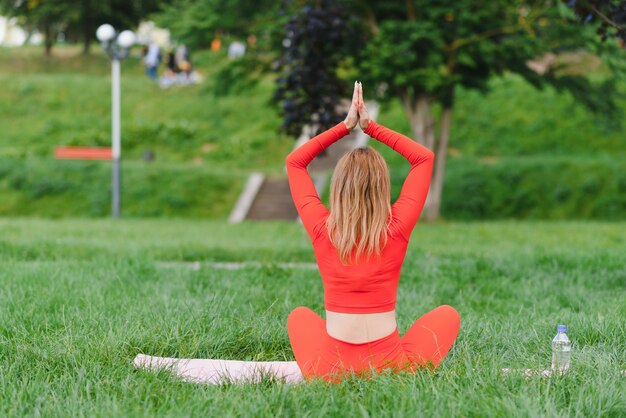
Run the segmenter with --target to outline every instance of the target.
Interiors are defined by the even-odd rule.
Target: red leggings
[[[448,353],[456,338],[460,327],[460,316],[453,307],[442,305],[419,318],[401,338],[397,329],[391,334],[381,339],[366,343],[354,344],[335,339],[327,334],[326,321],[306,307],[299,307],[293,310],[288,318],[287,324],[288,332],[295,358],[305,378],[317,376],[330,380],[335,380],[342,374],[353,372],[358,374],[367,373],[373,370],[380,371],[385,368],[414,371],[418,368],[429,366],[435,369]]]

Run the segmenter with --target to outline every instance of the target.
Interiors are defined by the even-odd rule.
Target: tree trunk
[[[83,35],[83,52],[82,50],[83,55],[89,55],[90,51],[91,43],[91,39],[89,36]]]
[[[405,113],[407,116],[411,130],[413,135],[413,139],[418,142],[423,144],[423,139],[422,132],[423,132],[421,120],[417,111],[416,105],[412,100],[409,93],[405,90],[401,90],[399,93],[400,97]]]
[[[95,34],[95,29],[88,22],[84,22],[82,31],[83,43],[83,52],[82,50],[83,55],[88,55],[90,52],[91,44]]]
[[[370,30],[373,35],[378,35],[380,30],[379,29],[376,19],[376,17],[373,11],[370,7],[367,7],[366,13],[366,17],[365,21]]]
[[[50,26],[45,26],[44,31],[44,39],[45,53],[46,57],[50,57],[53,44],[53,37],[52,30]]]
[[[423,211],[424,217],[427,221],[435,221],[439,216],[447,155],[447,148],[451,131],[453,94],[455,89],[451,88],[448,99],[444,103],[444,107],[441,114],[439,136],[437,142],[434,127],[434,119],[432,115],[432,99],[426,95],[421,95],[413,100],[407,90],[399,91],[400,98],[410,123],[413,137],[418,142],[435,152],[435,164],[429,192]]]
[[[426,96],[420,96],[417,100],[416,106],[418,118],[420,121],[421,132],[417,133],[422,138],[421,142],[429,149],[434,150],[435,140],[434,120],[433,119],[431,109],[431,100]]]
[[[407,16],[409,21],[415,21],[416,19],[416,12],[415,1],[413,0],[406,0]]]
[[[444,107],[442,111],[440,126],[440,134],[437,149],[435,153],[435,164],[429,192],[424,210],[424,216],[427,221],[431,222],[436,220],[440,216],[440,211],[442,192],[444,181],[445,167],[447,156],[447,148],[450,134],[452,118],[452,105]]]
[[[408,92],[404,90],[400,92],[400,97],[411,128],[413,139],[419,143],[433,150],[434,142],[434,132],[432,115],[430,111],[431,102],[429,96],[423,95],[413,100]]]

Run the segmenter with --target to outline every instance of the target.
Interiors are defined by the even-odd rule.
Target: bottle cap
[[[565,326],[567,325],[558,325],[557,327],[557,331],[560,332],[566,332],[567,327]]]

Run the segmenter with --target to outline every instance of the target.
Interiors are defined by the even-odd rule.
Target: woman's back
[[[411,233],[418,219],[427,195],[433,165],[434,155],[431,151],[405,136],[384,127],[371,120],[365,131],[370,136],[384,143],[404,156],[412,165],[399,196],[390,211],[385,244],[381,250],[381,255],[371,254],[369,260],[363,255],[349,263],[344,264],[329,234],[328,227],[328,218],[332,215],[320,199],[306,168],[313,158],[330,145],[349,133],[343,122],[314,138],[290,154],[286,161],[291,191],[296,208],[311,239],[324,284],[331,287],[325,289],[327,309],[345,313],[373,313],[389,311],[395,308],[395,290]],[[363,289],[379,289],[376,297],[372,291],[363,296]],[[335,298],[335,290],[344,293]],[[350,298],[344,292],[351,292]],[[374,199],[379,197],[374,196],[367,198]]]
[[[286,161],[292,195],[299,214],[312,241],[323,282],[329,335],[345,341],[360,342],[383,335],[395,329],[395,304],[399,277],[409,238],[423,206],[428,191],[434,156],[432,152],[409,138],[371,121],[365,130],[368,135],[384,143],[404,156],[411,164],[411,169],[402,188],[400,195],[392,207],[389,219],[387,239],[379,255],[372,254],[366,262],[363,255],[349,264],[343,263],[336,247],[329,236],[328,218],[332,215],[320,200],[306,167],[321,151],[349,133],[343,122],[314,138],[290,154]],[[347,184],[353,184],[361,179],[348,180]],[[369,196],[370,200],[381,196]],[[359,172],[366,177],[368,173]]]
[[[397,328],[395,313],[396,297],[400,274],[408,242],[396,235],[389,234],[386,244],[379,256],[363,257],[353,264],[345,265],[341,263],[337,250],[326,234],[322,234],[313,244],[324,287],[324,299],[326,311],[326,326],[328,334],[336,339],[353,343],[361,343],[379,339],[390,334]]]
[[[324,286],[324,292],[325,308],[330,311],[341,313],[375,313],[388,312],[395,309],[396,293],[403,261],[405,256],[408,242],[399,234],[394,234],[391,230],[387,237],[386,245],[382,249],[380,255],[373,254],[369,257],[362,255],[352,263],[344,265],[341,261],[337,250],[326,233],[322,233],[313,240],[313,247]]]

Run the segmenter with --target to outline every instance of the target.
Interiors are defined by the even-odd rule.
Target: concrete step
[[[298,215],[292,200],[287,178],[265,178],[259,173],[254,173],[250,178],[242,195],[245,199],[240,198],[241,204],[237,204],[229,222],[239,222],[244,219],[263,220],[279,219],[292,220],[298,220]],[[309,164],[308,169],[312,176],[318,190],[323,189],[328,183],[328,178],[339,160],[344,154],[358,146],[364,146],[367,142],[367,136],[357,129],[351,132],[348,136],[333,144]],[[312,136],[310,128],[305,128],[300,138],[296,143],[296,147],[309,140]],[[367,104],[371,115],[374,120],[378,113],[378,105],[373,102]],[[349,101],[339,104],[345,107],[344,111],[348,111]]]
[[[247,219],[258,220],[276,220],[280,219],[291,220],[296,220],[298,215],[292,199],[287,178],[268,178],[263,182],[251,207],[248,213]]]

